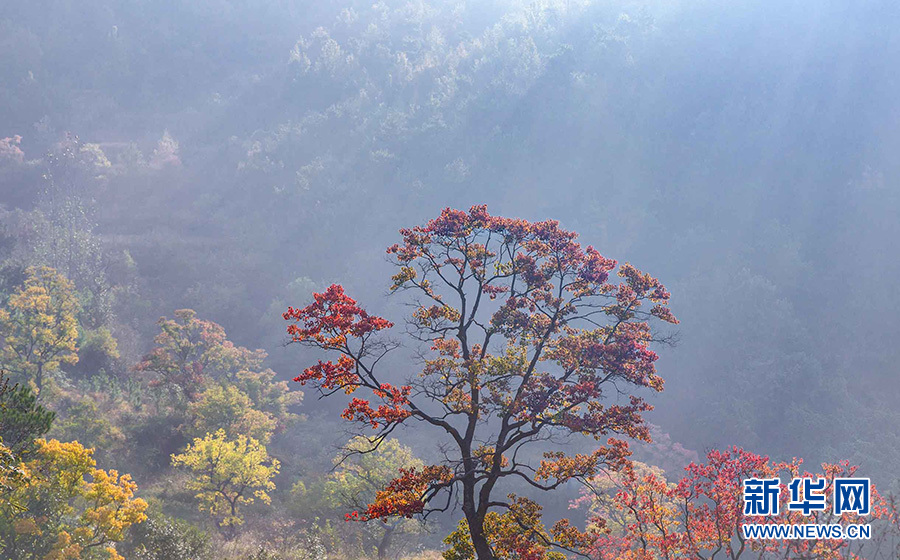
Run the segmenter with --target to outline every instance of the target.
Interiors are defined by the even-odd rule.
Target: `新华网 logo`
[[[831,511],[836,517],[848,513],[864,516],[871,514],[871,484],[868,478],[834,478],[829,491],[828,480],[823,478],[796,477],[786,487],[790,495],[786,505],[787,512],[798,512],[807,517],[814,512],[828,511],[828,499],[831,498]],[[743,531],[746,539],[809,539],[816,538],[839,539],[870,539],[870,529],[868,525],[814,524],[744,524]],[[783,489],[780,478],[752,478],[743,480],[744,516],[778,517],[782,512],[781,496]]]

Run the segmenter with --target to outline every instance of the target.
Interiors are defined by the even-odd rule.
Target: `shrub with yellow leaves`
[[[237,534],[236,528],[244,522],[239,507],[251,504],[257,499],[267,504],[271,501],[269,493],[276,488],[271,479],[279,472],[280,462],[269,456],[265,446],[255,439],[242,435],[231,439],[222,428],[212,434],[208,434],[203,438],[196,438],[183,453],[171,456],[173,465],[186,467],[192,471],[193,477],[187,484],[187,488],[195,492],[199,510],[208,512],[214,521],[217,528],[226,539],[233,539]]]
[[[15,558],[23,560],[122,560],[115,550],[115,543],[123,539],[129,527],[146,519],[147,502],[134,496],[137,486],[129,475],[96,468],[92,450],[78,443],[39,439],[33,458],[21,465],[22,476],[14,480],[4,498],[11,506],[0,509],[0,552],[4,558]]]
[[[77,315],[79,307],[73,284],[51,267],[29,267],[26,271],[26,281],[9,298],[4,309],[0,309],[0,340],[3,344],[0,350],[0,364],[17,381],[33,383],[38,392],[42,389],[46,375],[57,369],[61,363],[76,363],[78,359],[77,351],[78,328]]]

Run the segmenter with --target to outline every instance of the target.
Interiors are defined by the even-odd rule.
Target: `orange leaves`
[[[596,539],[598,535],[592,532],[582,531],[572,525],[569,520],[564,518],[557,521],[552,527],[550,532],[556,542],[562,546],[573,550],[582,549],[590,545]]]
[[[381,519],[393,516],[410,517],[417,513],[421,513],[425,505],[425,494],[431,484],[446,483],[452,479],[452,473],[449,467],[442,465],[426,466],[421,469],[414,468],[408,469],[400,468],[400,476],[392,481],[381,491],[377,492],[375,499],[364,512],[354,512],[347,519],[361,519],[366,520]]]
[[[524,220],[490,215],[484,205],[471,207],[468,212],[446,208],[440,215],[423,226],[400,230],[404,243],[392,246],[387,251],[401,266],[401,272],[394,276],[396,288],[415,277],[411,264],[427,260],[430,269],[437,270],[449,266],[462,276],[467,271],[482,279],[496,270],[505,278],[515,273],[531,288],[539,291],[548,289],[548,281],[560,270],[567,270],[578,283],[571,289],[582,291],[605,283],[616,262],[605,258],[592,247],[582,248],[575,240],[578,234],[561,229],[557,221],[531,222]],[[485,291],[491,298],[508,291],[508,287],[488,282]],[[494,249],[487,242],[493,239],[500,241]],[[509,262],[499,262],[505,256]]]
[[[373,332],[393,327],[393,323],[377,316],[371,316],[356,304],[355,300],[344,294],[342,286],[334,284],[323,293],[314,294],[315,302],[302,309],[289,308],[283,315],[284,319],[292,322],[286,330],[295,342],[309,341],[323,348],[330,349],[343,349],[347,342],[347,337],[362,338]]]
[[[655,303],[663,303],[668,301],[670,294],[660,282],[648,274],[640,271],[630,264],[626,263],[620,267],[619,276],[625,278],[627,284],[637,296],[645,296]]]
[[[619,268],[618,276],[625,278],[625,283],[620,283],[615,289],[616,302],[605,307],[605,312],[620,321],[627,321],[635,318],[644,301],[649,301],[655,304],[651,309],[650,315],[662,321],[676,325],[678,321],[667,305],[670,294],[659,281],[648,274],[640,271],[630,264],[626,263]]]
[[[430,326],[438,324],[444,321],[457,322],[460,318],[460,312],[455,308],[445,305],[434,305],[426,307],[424,306],[418,308],[414,311],[413,316],[421,326]]]
[[[548,452],[544,454],[545,459],[540,462],[540,466],[535,474],[535,478],[539,480],[544,480],[552,478],[562,482],[574,478],[579,477],[590,476],[596,474],[597,464],[597,457],[593,454],[589,455],[577,454],[573,456],[566,455],[562,452]]]
[[[356,363],[352,358],[342,354],[336,363],[329,361],[320,361],[315,365],[308,368],[301,374],[294,378],[294,382],[299,382],[304,385],[311,381],[317,381],[322,388],[329,390],[342,387],[348,395],[358,387],[359,377],[355,371]]]
[[[660,281],[626,263],[617,272],[622,281],[614,284],[609,278],[618,265],[591,246],[581,247],[576,233],[562,229],[557,221],[534,222],[491,215],[483,204],[465,211],[448,208],[424,225],[401,230],[402,242],[387,249],[399,268],[392,287],[417,288],[428,303],[418,305],[412,317],[416,338],[432,342],[442,358],[427,361],[423,377],[443,376],[440,382],[453,387],[433,393],[447,396],[443,403],[451,413],[470,409],[462,406],[462,395],[485,390],[491,394],[483,399],[503,408],[498,414],[511,414],[520,421],[554,418],[551,424],[590,434],[602,433],[607,427],[631,431],[628,423],[641,423],[637,406],[606,410],[601,414],[588,404],[603,397],[603,383],[620,380],[661,392],[664,380],[655,372],[656,354],[649,349],[653,338],[648,321],[678,322],[667,305],[670,295]],[[540,374],[527,365],[530,355],[519,371],[507,371],[493,382],[477,376],[475,364],[462,362],[458,357],[479,355],[482,362],[490,359],[486,352],[476,351],[475,338],[485,336],[537,353],[537,360],[558,365],[557,371]],[[444,348],[451,333],[471,346],[458,348],[452,355]],[[483,299],[499,300],[483,317],[475,316]],[[640,308],[646,300],[656,304],[647,312]],[[605,314],[607,325],[599,324]]]
[[[454,359],[460,359],[460,345],[459,340],[452,338],[438,338],[433,343],[432,349],[438,352],[441,356],[445,356]]]
[[[342,414],[343,419],[368,423],[373,429],[401,422],[410,416],[411,412],[402,406],[409,404],[408,397],[411,391],[411,387],[405,386],[398,388],[384,383],[380,389],[372,392],[386,402],[373,409],[368,400],[353,398]]]
[[[572,479],[583,479],[594,476],[599,473],[601,469],[610,469],[617,470],[623,467],[631,453],[626,442],[613,438],[609,438],[608,446],[603,446],[588,455],[581,454],[569,455],[562,452],[546,452],[535,474],[535,480],[545,480],[554,479],[558,482],[565,482]]]
[[[663,379],[656,375],[655,363],[659,356],[649,349],[651,334],[649,327],[646,323],[626,323],[618,324],[615,330],[604,328],[589,330],[569,329],[566,334],[552,341],[543,357],[547,361],[552,360],[565,370],[580,374],[581,378],[586,382],[597,378],[595,374],[600,373],[626,380],[637,385],[651,388],[658,391],[662,389]]]
[[[408,282],[413,280],[416,278],[417,274],[416,270],[411,267],[405,266],[401,267],[400,271],[391,278],[393,282],[391,288],[392,291],[397,289]]]
[[[552,550],[552,542],[557,536],[566,543],[577,543],[585,540],[582,534],[569,525],[567,520],[560,520],[549,533],[542,522],[542,507],[532,500],[510,494],[507,510],[503,513],[490,512],[485,515],[483,526],[484,537],[489,542],[493,557],[499,560],[565,560],[566,556],[559,552]],[[455,531],[443,540],[451,548],[442,555],[447,560],[463,560],[475,558],[470,528],[466,520],[462,520]]]
[[[128,474],[120,474],[114,470],[107,471],[96,468],[92,450],[76,442],[38,439],[28,461],[17,466],[24,476],[17,478],[11,486],[5,489],[8,495],[4,496],[4,545],[2,550],[16,558],[23,557],[19,553],[32,551],[40,556],[25,556],[33,558],[82,558],[81,551],[101,548],[122,540],[130,527],[145,520],[148,505],[143,499],[135,497],[137,486]]]
[[[533,500],[511,494],[508,497],[510,501],[506,512],[502,514],[490,514],[485,523],[485,530],[498,557],[511,560],[563,560],[566,556],[551,550],[551,537],[544,526],[542,519],[542,507]],[[557,529],[568,538],[575,538],[573,533],[562,524],[558,524]]]
[[[663,321],[668,323],[675,324],[679,323],[672,312],[669,308],[661,304],[657,304],[652,307],[651,311],[651,315]]]
[[[499,467],[504,468],[509,465],[509,459],[501,454],[498,458],[495,448],[490,446],[480,446],[473,451],[473,456],[479,460],[484,467],[490,469],[496,461]]]

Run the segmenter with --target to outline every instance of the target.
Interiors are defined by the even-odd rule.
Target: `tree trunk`
[[[477,560],[495,560],[494,554],[484,532],[484,521],[483,516],[474,513],[470,515],[466,514],[470,535],[475,551],[475,556]]]
[[[479,508],[476,499],[476,483],[472,474],[475,469],[474,463],[470,448],[467,446],[462,449],[464,464],[467,474],[462,483],[463,489],[462,509],[466,517],[470,536],[474,547],[476,560],[496,560],[484,533],[484,519],[486,512]]]
[[[229,502],[230,506],[231,514],[231,522],[225,529],[223,535],[227,541],[231,541],[235,539],[237,535],[237,531],[236,527],[234,523],[234,519],[236,516],[236,503],[237,497],[235,500]]]
[[[377,557],[379,560],[383,560],[387,557],[387,553],[391,544],[393,533],[395,528],[389,525],[385,527],[385,532],[382,538],[377,546]]]

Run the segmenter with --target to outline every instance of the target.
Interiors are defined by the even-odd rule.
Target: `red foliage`
[[[373,332],[392,327],[393,323],[376,316],[371,316],[356,304],[355,300],[344,294],[343,286],[334,284],[323,293],[314,295],[315,302],[302,309],[295,309],[291,307],[283,314],[284,320],[295,321],[288,326],[287,331],[295,342],[312,341],[324,348],[333,349],[343,349],[347,341],[347,337],[361,338]]]
[[[402,407],[409,403],[408,398],[411,389],[408,385],[398,388],[383,383],[380,389],[372,392],[387,403],[373,409],[367,400],[353,398],[341,416],[348,420],[354,420],[369,423],[373,429],[402,422],[411,415],[410,411]]]
[[[158,375],[148,383],[152,386],[161,386],[184,395],[192,401],[200,391],[207,374],[206,369],[214,369],[223,362],[234,361],[234,356],[247,350],[236,348],[231,342],[227,341],[224,329],[216,323],[198,319],[195,312],[189,309],[175,310],[175,319],[161,318],[157,323],[161,331],[153,340],[158,346],[144,356],[134,369],[139,372],[152,372]]]
[[[443,484],[450,480],[452,476],[450,469],[444,465],[437,466],[427,466],[420,470],[415,468],[409,469],[400,468],[400,477],[393,480],[382,490],[378,492],[375,499],[362,514],[355,512],[347,518],[354,519],[361,518],[366,520],[379,519],[396,516],[409,517],[422,512],[425,506],[423,498],[429,486],[435,484]]]

